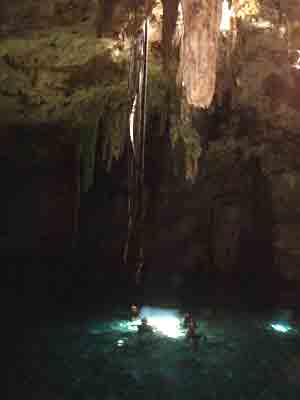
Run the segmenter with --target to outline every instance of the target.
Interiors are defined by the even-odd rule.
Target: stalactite
[[[173,41],[176,30],[176,24],[178,16],[178,12],[179,0],[162,0],[163,6],[163,17],[162,38],[162,42],[164,61],[164,65],[167,71],[172,67],[173,61]]]
[[[205,108],[209,107],[212,101],[215,89],[217,52],[218,48],[218,38],[222,9],[222,0],[182,0],[183,15],[184,23],[184,33],[181,63],[183,84],[185,86],[188,103],[196,107]]]
[[[176,85],[174,85],[177,71],[179,58],[177,52],[182,34],[181,30],[182,24],[182,18],[180,18],[179,8],[180,0],[162,0],[163,10],[162,38],[163,60],[163,72],[165,77],[164,79],[167,84],[165,88],[164,99],[160,112],[160,121],[159,136],[165,136],[167,142],[169,139],[171,125],[170,121],[172,110],[172,103],[177,95],[176,92]]]

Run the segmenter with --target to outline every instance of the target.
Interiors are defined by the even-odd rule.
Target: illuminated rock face
[[[184,21],[184,34],[182,58],[182,76],[187,95],[188,102],[195,107],[207,108],[211,103],[214,94],[216,75],[217,44],[222,8],[222,4],[221,0],[182,0],[183,15]]]

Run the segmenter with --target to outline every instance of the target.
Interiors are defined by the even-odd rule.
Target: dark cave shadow
[[[246,205],[246,213],[241,225],[238,249],[238,272],[237,277],[240,288],[241,298],[246,304],[256,307],[271,306],[277,303],[279,299],[280,281],[279,273],[275,267],[274,256],[274,216],[270,181],[262,171],[261,163],[259,157],[254,157],[248,161],[247,171],[249,179],[245,193]]]

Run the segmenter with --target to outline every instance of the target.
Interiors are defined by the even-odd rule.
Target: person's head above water
[[[186,329],[189,325],[193,320],[193,318],[191,312],[187,312],[184,316],[183,323],[183,325]]]
[[[148,319],[145,317],[144,316],[141,320],[141,323],[138,328],[138,332],[141,333],[153,333],[153,329],[151,325],[148,323]]]
[[[139,310],[137,306],[134,304],[132,304],[130,309],[131,311],[132,318],[137,318],[139,314]]]
[[[143,325],[147,325],[148,323],[148,319],[145,317],[143,317],[141,321]]]
[[[184,320],[189,321],[187,320],[192,320],[192,314],[189,312],[187,312],[184,317]]]

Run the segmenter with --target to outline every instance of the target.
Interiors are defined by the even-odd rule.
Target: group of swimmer
[[[195,320],[190,312],[187,312],[184,316],[182,323],[182,327],[186,330],[186,338],[191,344],[194,351],[198,350],[198,342],[199,336],[196,331],[197,325]],[[153,328],[149,323],[146,317],[141,318],[141,323],[138,327],[138,333],[140,334],[153,332]],[[139,317],[139,308],[135,305],[131,305],[131,320],[137,320]]]

